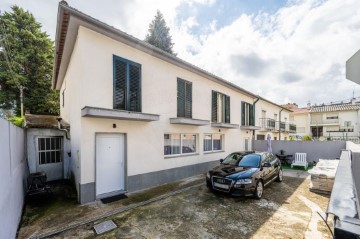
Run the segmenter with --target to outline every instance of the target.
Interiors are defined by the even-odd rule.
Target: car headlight
[[[246,179],[238,179],[235,184],[239,184],[237,185],[242,184],[248,184],[252,183],[252,179],[250,178]]]
[[[210,174],[211,173],[207,172],[206,177],[209,178],[210,178]]]

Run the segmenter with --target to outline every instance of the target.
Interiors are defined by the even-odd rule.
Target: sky
[[[243,88],[278,104],[296,103],[301,107],[308,103],[317,104],[345,101],[353,97],[360,97],[360,86],[345,78],[345,62],[360,49],[360,0],[211,0],[83,0],[67,0],[69,5],[93,17],[140,39],[144,39],[151,21],[154,17],[157,9],[161,11],[170,30],[174,44],[173,48],[178,57],[214,74]],[[53,39],[55,38],[58,2],[53,0],[12,0],[0,0],[0,11],[11,11],[11,6],[15,4],[31,12],[42,25],[42,29]]]

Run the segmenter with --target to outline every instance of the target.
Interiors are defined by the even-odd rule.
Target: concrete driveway
[[[152,190],[132,195],[140,200],[142,193],[144,200],[156,198],[153,202],[127,209],[119,213],[112,215],[111,211],[124,207],[132,206],[134,202],[127,205],[121,205],[121,201],[108,204],[96,203],[78,207],[91,208],[78,218],[73,218],[72,224],[76,220],[79,225],[53,235],[47,234],[48,238],[332,238],[325,224],[316,212],[320,212],[323,216],[328,203],[329,197],[309,192],[309,179],[304,178],[286,177],[282,183],[272,183],[265,189],[263,199],[257,200],[250,198],[236,198],[209,191],[204,184],[199,185],[204,179],[203,175],[178,182],[165,190],[160,189],[164,186],[152,189],[160,193],[154,194],[150,198],[146,196]],[[98,223],[111,219],[117,225],[116,229],[103,234],[97,235],[92,227]],[[29,234],[30,224],[21,229],[29,233],[24,237],[40,235],[45,232],[48,228]],[[156,199],[157,197],[178,189],[184,190],[176,195],[168,195],[164,198]],[[99,213],[109,211],[109,216],[96,220]],[[67,225],[63,221],[58,225],[58,229]],[[91,214],[94,220],[90,220],[91,216],[85,217]]]

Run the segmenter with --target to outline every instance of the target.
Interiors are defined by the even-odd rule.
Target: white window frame
[[[54,136],[49,136],[47,137],[38,137],[37,140],[38,148],[37,146],[38,165],[43,165],[57,163],[62,163],[63,161],[63,142],[62,137]],[[41,153],[49,153],[50,157],[49,158],[45,158],[45,160],[49,160],[50,158],[50,161],[45,161],[45,163],[42,163],[41,160]],[[54,147],[52,147],[51,139],[54,139],[59,140],[59,148],[54,149]],[[51,156],[51,152],[60,152],[60,161],[57,161],[56,155],[58,155],[56,153],[54,154],[55,156],[54,163]],[[45,140],[44,143],[45,149],[40,149],[40,140]],[[47,142],[46,144],[47,139],[50,139],[50,149],[47,149]]]
[[[208,134],[204,134],[203,143],[203,149],[204,153],[222,152],[224,151],[225,144],[224,146],[225,141],[224,138],[225,138],[225,134],[211,133],[206,133]],[[213,148],[214,142],[213,138],[214,139],[213,135],[220,135],[221,141],[221,149],[219,150],[214,150]],[[211,150],[205,150],[205,137],[207,136],[211,136]]]
[[[164,157],[167,158],[171,157],[186,156],[191,155],[198,154],[199,137],[198,134],[192,133],[165,133],[164,136],[164,141],[165,139],[165,135],[180,135],[180,153],[178,154],[165,154],[165,151],[164,153]],[[195,152],[185,153],[181,152],[183,151],[183,143],[184,135],[191,135],[195,136]],[[164,142],[164,148],[165,146],[165,140]]]

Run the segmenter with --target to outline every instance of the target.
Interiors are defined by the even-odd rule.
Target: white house
[[[294,105],[289,104],[285,106],[291,109],[290,117],[296,123],[297,129],[296,133],[303,136],[306,135],[310,135],[316,138],[321,138],[332,140],[349,140],[358,142],[360,138],[360,103],[353,99],[350,102],[316,105],[305,107],[307,108],[297,108],[297,105],[293,104]]]
[[[56,51],[53,78],[53,88],[61,91],[61,117],[71,126],[71,151],[70,168],[78,191],[80,204],[116,194],[135,191],[204,172],[232,151],[251,150],[251,139],[257,135],[273,134],[273,137],[287,137],[289,131],[282,129],[289,117],[289,110],[241,88],[193,65],[146,43],[70,7],[63,1],[59,5],[55,45]],[[264,129],[260,124],[261,117],[276,120],[274,129]]]

